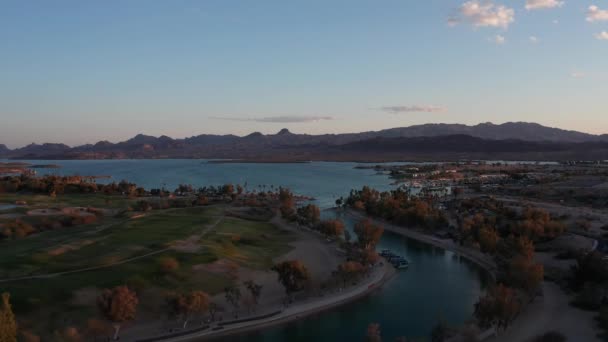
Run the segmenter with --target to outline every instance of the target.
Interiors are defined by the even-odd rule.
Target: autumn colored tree
[[[343,281],[343,287],[346,287],[347,282],[352,280],[359,276],[364,271],[364,267],[361,263],[354,261],[348,261],[343,263],[338,266],[338,273]]]
[[[171,294],[168,298],[168,303],[172,313],[183,318],[184,323],[183,328],[185,329],[192,315],[201,313],[207,310],[209,306],[209,295],[202,291],[192,291],[184,294]]]
[[[369,342],[380,342],[382,341],[381,334],[380,325],[377,323],[370,323],[367,328],[366,341]]]
[[[104,317],[114,324],[115,331],[113,339],[117,340],[121,325],[124,322],[130,321],[135,318],[137,307],[139,301],[135,292],[131,290],[126,286],[118,286],[111,289],[105,289],[97,299],[97,306]]]
[[[562,234],[565,229],[563,223],[552,220],[550,214],[546,211],[538,208],[526,207],[523,211],[520,220],[512,226],[511,231],[518,236],[526,236],[532,240],[536,241],[542,238],[554,238]]]
[[[281,216],[286,219],[290,221],[294,220],[296,216],[295,211],[295,199],[292,193],[288,189],[284,188],[279,188],[279,199]]]
[[[380,259],[380,257],[377,252],[373,249],[366,249],[358,251],[358,259],[362,265],[373,265],[377,263]]]
[[[98,337],[102,336],[107,335],[109,331],[109,327],[106,322],[95,318],[87,319],[86,328],[86,335],[94,341],[96,341]]]
[[[493,254],[496,252],[496,248],[500,238],[496,229],[488,227],[482,227],[478,232],[478,239],[481,251],[485,253]]]
[[[272,269],[278,274],[278,280],[284,287],[288,296],[297,291],[301,290],[304,286],[306,282],[310,280],[310,273],[303,263],[299,260],[292,260],[288,261],[284,261],[275,265]]]
[[[57,339],[63,342],[79,342],[83,341],[83,337],[78,329],[75,327],[69,326],[71,327],[67,327],[61,331],[56,332],[55,335]]]
[[[163,257],[158,260],[159,267],[162,273],[169,274],[176,272],[179,268],[179,263],[175,258],[171,257]]]
[[[17,342],[17,325],[10,301],[10,294],[3,292],[0,305],[0,342]]]
[[[330,220],[326,220],[321,223],[320,228],[321,232],[327,236],[330,237],[340,237],[344,233],[345,227],[344,223],[340,220],[336,219],[332,219]]]
[[[478,320],[481,327],[489,327],[493,325],[496,325],[498,329],[505,328],[514,320],[520,309],[520,304],[516,296],[516,291],[501,284],[499,284],[488,290],[485,296],[481,297],[475,307],[475,316]]]
[[[509,262],[509,267],[505,281],[512,286],[526,291],[527,293],[532,294],[540,287],[544,274],[543,265],[536,263],[531,259],[518,255]]]
[[[355,225],[354,230],[357,235],[358,241],[361,248],[366,249],[370,249],[374,248],[379,241],[382,236],[384,230],[380,225],[375,225],[370,219],[365,219],[360,221]]]

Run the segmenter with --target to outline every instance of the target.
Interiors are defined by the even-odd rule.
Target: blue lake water
[[[233,341],[326,341],[363,340],[368,323],[380,323],[384,341],[392,341],[395,337],[422,338],[428,337],[433,326],[441,319],[452,325],[460,325],[471,318],[474,305],[486,280],[484,272],[474,265],[450,252],[387,232],[383,238],[379,248],[389,248],[406,257],[412,265],[406,270],[401,271],[379,291],[359,301],[291,323],[227,339]],[[171,190],[183,183],[195,186],[218,185],[229,183],[247,184],[248,189],[275,186],[288,187],[298,194],[314,197],[321,208],[330,208],[337,197],[347,196],[351,189],[359,189],[365,184],[380,190],[392,189],[391,179],[372,170],[354,169],[355,163],[320,162],[301,164],[227,164],[208,163],[198,160],[101,160],[97,161],[36,161],[31,163],[50,163],[62,165],[60,169],[38,169],[39,174],[48,173],[66,175],[110,175],[112,179],[103,179],[99,182],[127,180],[147,188],[165,187]],[[355,223],[348,217],[342,217],[350,227]],[[336,215],[329,211],[323,215]]]

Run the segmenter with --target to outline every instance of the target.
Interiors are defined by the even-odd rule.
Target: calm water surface
[[[396,336],[427,337],[433,326],[440,318],[453,325],[459,325],[471,318],[474,304],[479,295],[485,279],[484,273],[474,265],[450,252],[386,232],[378,248],[389,248],[406,257],[411,263],[409,269],[401,271],[381,290],[357,302],[292,323],[225,340],[232,341],[322,341],[361,340],[365,335],[367,325],[371,322],[380,323],[385,341],[392,341]],[[62,165],[61,169],[38,169],[39,174],[49,173],[53,174],[110,175],[111,179],[101,182],[128,180],[147,188],[165,187],[171,190],[183,183],[197,186],[245,183],[249,189],[274,186],[288,187],[296,193],[313,197],[322,208],[330,208],[337,197],[348,195],[349,190],[367,185],[382,190],[391,189],[390,179],[371,170],[354,169],[355,163],[331,163],[319,162],[304,164],[218,164],[195,160],[104,160],[100,161],[33,161],[34,164],[50,163]],[[343,218],[351,228],[354,223],[347,216]],[[324,216],[337,215],[330,211],[324,211]]]

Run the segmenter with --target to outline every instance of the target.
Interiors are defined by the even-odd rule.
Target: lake
[[[459,325],[470,319],[473,312],[473,307],[482,289],[487,276],[480,268],[450,252],[390,233],[386,232],[378,248],[389,248],[410,260],[410,268],[400,271],[382,289],[359,301],[292,323],[266,329],[238,337],[231,337],[226,341],[322,341],[363,340],[367,326],[371,322],[380,323],[384,341],[391,341],[400,336],[411,338],[428,337],[433,326],[441,319],[452,325]],[[364,184],[383,191],[393,187],[389,178],[368,169],[355,169],[356,163],[315,162],[294,164],[210,163],[199,160],[100,160],[96,161],[35,161],[36,164],[50,163],[62,165],[60,169],[38,169],[38,174],[81,175],[109,175],[113,178],[98,180],[104,182],[127,180],[149,189],[164,187],[172,190],[180,184],[191,184],[196,187],[229,183],[246,184],[249,190],[282,186],[290,188],[294,193],[314,197],[320,208],[330,208],[340,196],[346,197],[351,189],[360,189]],[[350,228],[354,223],[349,217],[342,217]],[[337,215],[330,211],[324,211],[324,215]]]

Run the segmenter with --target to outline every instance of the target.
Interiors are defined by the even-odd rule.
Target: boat
[[[381,251],[380,255],[383,257],[388,257],[394,255],[389,249],[385,249]]]
[[[403,259],[392,263],[395,268],[400,269],[408,268],[409,267],[409,263],[407,260]]]
[[[387,249],[385,249],[380,252],[381,256],[385,258],[388,262],[396,268],[399,269],[403,269],[409,267],[409,261],[403,257],[398,255]]]

